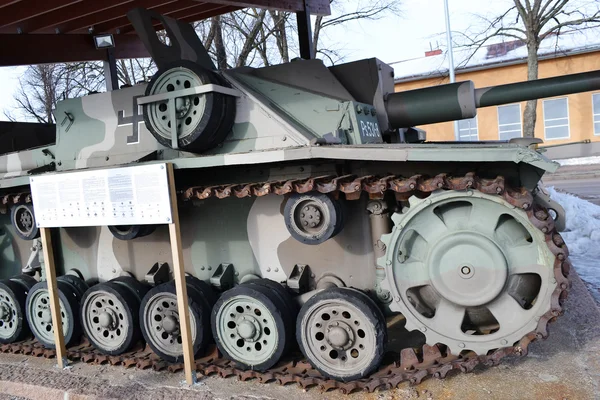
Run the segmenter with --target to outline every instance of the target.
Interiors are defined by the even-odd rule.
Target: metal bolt
[[[396,296],[395,299],[396,302],[400,302],[401,300],[402,299],[398,296]]]
[[[283,136],[282,139],[282,141],[286,141],[287,140],[287,136]]]
[[[426,332],[427,330],[427,328],[426,327],[422,327],[419,329],[423,332]]]
[[[203,266],[202,265],[201,270],[205,270],[205,267]]]
[[[563,283],[560,285],[561,289],[566,290],[568,287],[569,286],[565,283]]]
[[[508,343],[507,340],[503,339],[501,342],[502,345],[506,345]]]
[[[267,272],[271,272],[271,268],[269,268],[271,267],[267,268]]]
[[[209,271],[213,269],[212,268],[211,266],[208,266],[208,269]]]
[[[277,268],[275,268],[274,272],[279,272],[279,269]]]
[[[239,276],[239,272],[236,271],[234,274],[235,276]]]
[[[523,209],[526,210],[530,207],[529,203],[524,203],[522,206]]]
[[[391,266],[392,265],[392,261],[391,260],[387,260],[386,263],[387,266]]]
[[[464,348],[465,346],[465,344],[464,343],[460,343],[457,345],[461,348]]]

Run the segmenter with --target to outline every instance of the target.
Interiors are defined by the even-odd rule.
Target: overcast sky
[[[339,48],[345,56],[345,62],[365,58],[376,57],[388,63],[420,57],[431,47],[436,47],[436,42],[445,49],[445,25],[443,0],[399,0],[400,15],[387,15],[375,21],[352,21],[342,26],[335,26],[325,32],[324,43],[329,47]],[[470,27],[481,25],[482,21],[476,16],[488,16],[499,15],[513,4],[512,0],[483,1],[479,0],[448,0],[449,4],[452,31],[465,33]],[[11,109],[14,104],[13,96],[18,82],[18,77],[23,69],[7,68],[0,68],[0,107]],[[354,4],[362,0],[347,0],[346,10],[351,11]],[[588,2],[591,0],[573,0],[579,2]],[[0,118],[4,119],[3,113],[0,112]]]

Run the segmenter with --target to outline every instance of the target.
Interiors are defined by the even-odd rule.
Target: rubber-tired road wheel
[[[112,282],[106,282],[92,287],[84,294],[80,310],[83,329],[86,336],[95,348],[105,354],[112,355],[121,354],[130,349],[141,337],[141,331],[139,327],[139,311],[140,302],[136,297],[125,285]]]
[[[237,286],[223,293],[213,308],[212,323],[213,336],[218,348],[225,357],[236,362],[240,368],[264,371],[276,364],[285,352],[289,335],[286,330],[285,306],[274,290],[261,285],[249,282]]]
[[[284,311],[284,317],[287,336],[285,353],[295,344],[295,325],[298,312],[298,307],[290,294],[281,284],[266,278],[251,280],[248,284],[255,285],[260,285],[274,292],[280,302],[281,306]]]
[[[184,150],[194,152],[201,152],[215,146],[218,139],[224,138],[223,130],[219,127],[227,125],[224,119],[229,95],[213,92],[200,94],[194,94],[175,99],[175,114],[177,125],[178,147]],[[180,60],[163,68],[153,77],[146,90],[146,96],[159,94],[187,89],[208,84],[221,84],[220,80],[212,73],[194,62],[184,60]],[[171,113],[169,101],[144,104],[144,120],[147,127],[159,143],[167,147],[171,147],[172,132],[171,127]],[[231,114],[226,116],[231,119]]]
[[[24,339],[30,335],[30,330],[26,322],[25,311],[27,290],[20,284],[9,279],[0,281],[0,343],[4,344],[11,343]]]
[[[174,280],[152,288],[144,297],[141,304],[139,317],[144,339],[155,353],[164,360],[173,363],[183,362],[183,352],[175,285]],[[207,321],[211,310],[206,307],[206,303],[203,299],[198,297],[196,288],[188,284],[186,288],[188,293],[188,304],[192,342],[194,356],[200,355],[205,349],[211,338],[206,332],[203,321]]]
[[[284,209],[284,218],[287,229],[294,238],[300,242],[309,245],[318,245],[332,238],[340,232],[343,228],[343,208],[341,204],[335,204],[340,200],[336,200],[325,194],[317,192],[309,192],[304,194],[296,193],[291,194],[287,200]]]
[[[32,240],[40,237],[40,231],[36,224],[34,211],[32,204],[19,204],[11,207],[11,222],[18,236],[25,240]]]
[[[138,301],[138,305],[141,304],[143,298],[151,288],[147,285],[130,276],[122,276],[110,280],[109,282],[114,283],[121,285],[131,292],[135,296]]]
[[[296,329],[297,340],[302,352],[314,368],[320,371],[323,375],[336,380],[349,381],[366,377],[380,365],[383,357],[387,340],[387,330],[384,316],[373,300],[358,290],[347,288],[331,288],[318,293],[309,299],[302,307],[297,318]]]
[[[153,233],[156,229],[156,225],[115,225],[108,227],[110,231],[114,237],[120,240],[130,240],[147,236]]]
[[[66,274],[68,275],[63,275],[57,278],[57,281],[62,281],[67,283],[75,289],[75,293],[78,301],[80,302],[85,292],[89,289],[89,285],[82,279],[74,275],[70,275]]]
[[[49,295],[46,281],[38,283],[32,287],[27,296],[26,305],[26,315],[29,326],[36,339],[46,348],[55,348],[54,335],[54,328],[51,316]],[[70,345],[80,338],[81,334],[81,322],[79,316],[79,303],[75,288],[67,282],[57,280],[57,284],[64,339],[66,347]]]

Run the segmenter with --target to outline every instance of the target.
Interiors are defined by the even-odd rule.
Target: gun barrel
[[[507,104],[524,101],[591,91],[600,89],[600,71],[595,71],[555,77],[475,89],[472,81],[461,82],[389,94],[386,101],[386,109],[391,128],[402,128],[428,124],[472,118],[477,114],[477,108]]]

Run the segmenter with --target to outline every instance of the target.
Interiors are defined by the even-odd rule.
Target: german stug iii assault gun
[[[470,371],[479,364],[494,365],[507,355],[526,355],[529,342],[548,336],[547,324],[561,314],[569,286],[568,251],[558,231],[564,223],[564,211],[538,187],[543,174],[558,167],[536,150],[536,140],[521,139],[505,142],[429,143],[417,125],[473,117],[479,107],[600,89],[600,73],[596,72],[480,89],[468,81],[395,94],[392,68],[375,58],[328,67],[318,60],[298,60],[275,66],[218,71],[190,25],[137,8],[128,15],[159,69],[150,82],[59,102],[54,112],[57,126],[38,126],[18,133],[32,137],[22,145],[8,139],[0,157],[2,205],[5,217],[2,273],[8,278],[0,282],[0,342],[17,348],[34,336],[38,347],[55,347],[46,282],[37,278],[41,252],[29,183],[31,177],[68,171],[170,162],[175,168],[193,343],[198,368],[248,377],[344,389],[391,387],[406,379],[416,383],[427,376],[443,377],[452,370]],[[169,272],[170,245],[166,226],[117,225],[62,228],[54,231],[63,330],[68,347],[80,345],[83,333],[90,343],[71,352],[91,361],[102,356],[125,364],[158,362],[135,346],[144,342],[166,363],[182,362],[182,346],[174,284]],[[162,21],[171,45],[159,41],[150,19]],[[205,358],[213,339],[220,353]]]

